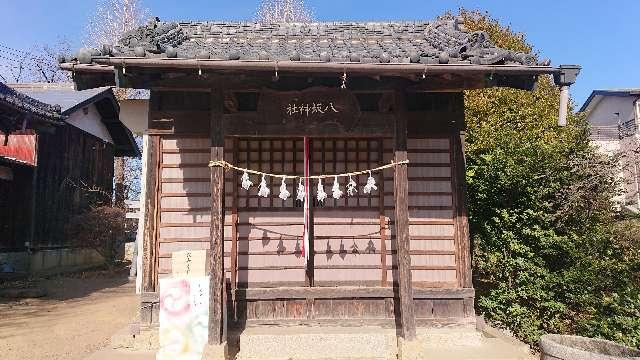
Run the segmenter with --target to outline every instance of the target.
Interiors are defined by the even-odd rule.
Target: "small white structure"
[[[594,90],[579,111],[586,113],[591,132],[591,140],[601,151],[607,154],[620,156],[620,171],[619,175],[622,185],[622,194],[617,200],[625,209],[635,212],[640,211],[640,133],[639,129],[640,119],[640,88],[630,89]]]
[[[147,153],[149,140],[147,135],[148,125],[149,93],[144,90],[127,91],[119,100],[121,116],[121,120],[134,134],[143,136],[141,166],[141,179],[145,179],[147,170]],[[138,225],[135,245],[136,247],[132,261],[132,268],[129,276],[136,276],[136,293],[141,293],[143,241],[144,228],[145,196],[146,188],[145,181],[141,181],[140,188],[140,194],[135,213],[138,220]]]

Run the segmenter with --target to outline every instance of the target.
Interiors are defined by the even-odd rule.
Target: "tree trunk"
[[[116,157],[114,160],[114,176],[115,206],[118,207],[123,207],[125,198],[125,187],[124,182],[125,174],[125,159],[122,157]]]

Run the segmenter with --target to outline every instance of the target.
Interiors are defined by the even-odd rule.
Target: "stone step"
[[[331,359],[338,360],[375,359],[380,360],[397,359],[398,351],[398,344],[396,329],[370,326],[356,327],[268,326],[246,328],[240,335],[239,342],[240,351],[235,359],[242,360],[287,360],[291,359],[322,360]],[[482,346],[482,335],[472,327],[456,327],[454,328],[440,328],[418,329],[417,334],[417,350],[421,353],[430,349],[437,348],[460,347],[473,348]]]

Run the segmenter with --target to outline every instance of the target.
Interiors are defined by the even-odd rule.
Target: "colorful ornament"
[[[369,172],[369,176],[367,180],[367,183],[363,189],[363,192],[366,194],[370,194],[372,190],[377,190],[377,188],[375,180],[372,176],[370,170]]]
[[[297,190],[297,195],[296,200],[304,202],[305,200],[306,193],[302,178],[300,178],[299,183]]]
[[[355,181],[353,179],[351,175],[349,175],[349,182],[347,185],[347,194],[350,196],[354,196],[357,192],[357,185]]]
[[[259,189],[258,195],[262,197],[268,197],[270,193],[270,189],[267,186],[266,182],[265,175],[262,175],[262,177]]]
[[[334,199],[339,199],[342,197],[343,193],[340,189],[340,188],[337,175],[334,178],[334,182],[332,188],[332,195]]]
[[[287,189],[285,181],[285,178],[282,178],[282,180],[280,188],[279,198],[285,201],[289,198],[291,194],[290,193]]]
[[[248,173],[245,171],[242,176],[241,179],[241,187],[245,190],[249,190],[249,189],[253,184],[250,180]]]
[[[323,203],[327,196],[326,192],[324,191],[324,187],[322,183],[322,179],[318,179],[317,194],[316,193],[317,197],[318,202],[319,202]]]

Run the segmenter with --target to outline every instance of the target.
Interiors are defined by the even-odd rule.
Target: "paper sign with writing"
[[[205,276],[209,274],[208,250],[185,250],[185,251],[172,252],[172,273],[173,277],[178,277]]]

